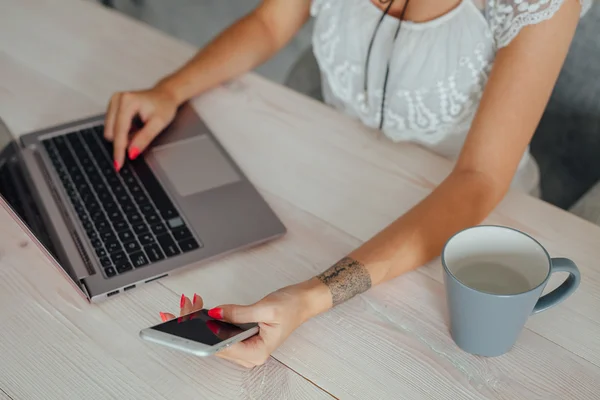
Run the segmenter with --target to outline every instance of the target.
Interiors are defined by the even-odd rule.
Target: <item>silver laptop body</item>
[[[112,163],[111,145],[102,140],[104,114],[27,134],[5,145],[0,156],[0,167],[4,174],[18,175],[16,185],[22,187],[12,205],[14,209],[27,202],[32,210],[19,210],[18,215],[91,301],[98,301],[164,277],[184,267],[273,239],[285,234],[286,228],[189,104],[185,104],[180,109],[174,121],[135,162],[127,161],[121,172],[111,176],[102,157]],[[8,129],[0,123],[1,136],[9,137]]]

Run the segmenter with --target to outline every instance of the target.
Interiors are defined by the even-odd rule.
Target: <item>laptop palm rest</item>
[[[180,196],[184,197],[209,190],[239,181],[241,178],[208,135],[202,135],[152,148],[152,155],[173,186]]]

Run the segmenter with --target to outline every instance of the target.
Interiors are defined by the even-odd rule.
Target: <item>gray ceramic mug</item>
[[[525,233],[507,227],[483,225],[461,231],[448,240],[442,252],[447,301],[450,318],[450,332],[455,343],[466,352],[483,356],[499,356],[509,351],[515,343],[529,316],[555,306],[574,292],[580,283],[580,274],[578,268],[571,260],[563,258],[552,258],[540,243]],[[560,271],[568,272],[569,276],[558,288],[540,297],[552,273]]]

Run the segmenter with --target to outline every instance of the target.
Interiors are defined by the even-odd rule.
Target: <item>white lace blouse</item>
[[[390,15],[385,17],[374,42],[369,65],[368,92],[364,92],[365,61],[369,42],[382,11],[368,0],[313,0],[311,13],[315,20],[313,39],[313,49],[322,74],[322,87],[324,100],[341,111],[359,119],[369,127],[378,128],[385,70],[390,59],[390,70],[385,103],[383,133],[393,141],[413,141],[453,160],[457,158],[474,117],[497,50],[509,44],[523,27],[551,18],[565,0],[464,0],[447,14],[428,22],[418,23],[403,21],[397,41],[392,40],[399,21]],[[536,163],[527,150],[524,154],[513,182],[513,187],[537,195],[539,175]],[[581,15],[585,14],[591,5],[592,0],[580,0],[582,7]]]

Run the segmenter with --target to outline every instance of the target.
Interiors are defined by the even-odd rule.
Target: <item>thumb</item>
[[[259,302],[252,305],[245,305],[247,306],[229,304],[220,306],[209,310],[208,314],[213,318],[233,323],[245,324],[246,323],[271,323],[273,318],[272,317],[273,313],[271,309],[272,307]]]
[[[132,160],[142,153],[154,139],[167,125],[164,120],[158,117],[153,117],[146,122],[143,128],[134,135],[129,144],[128,157]]]

